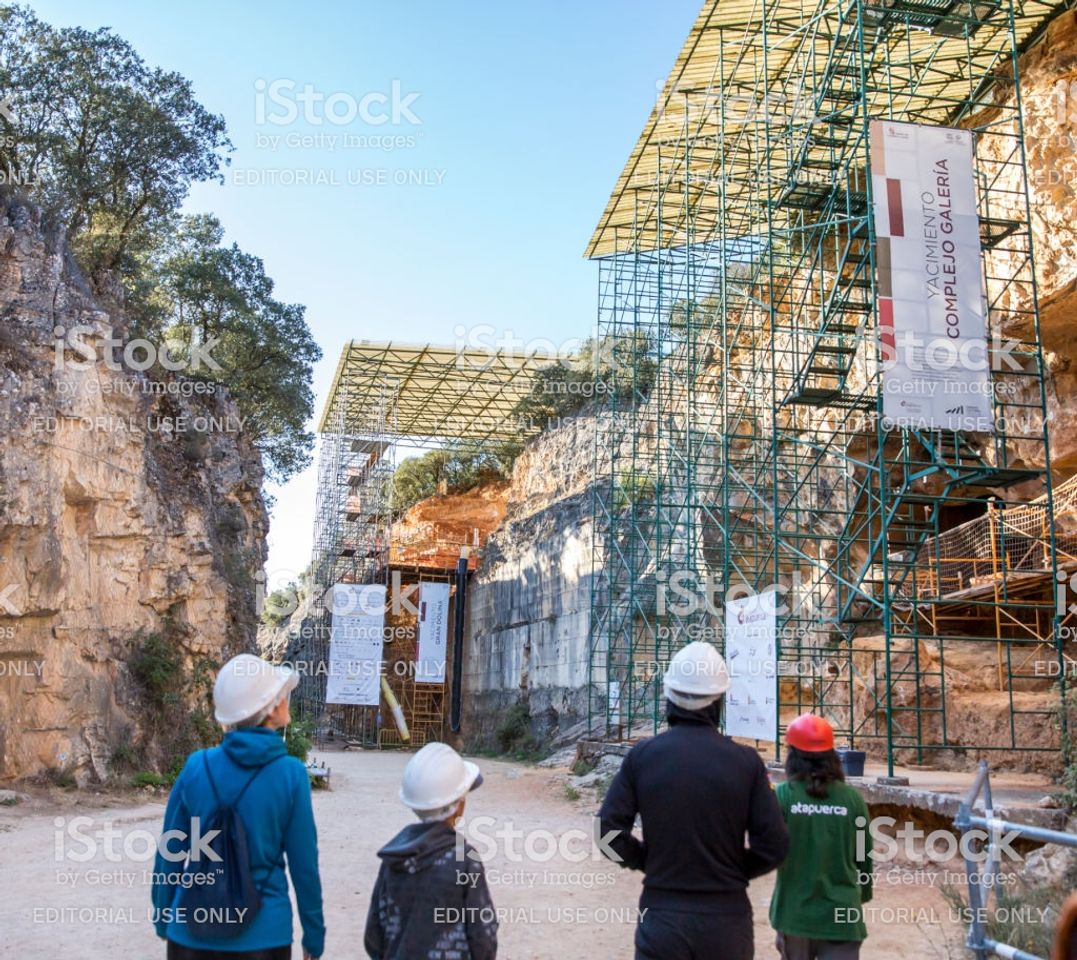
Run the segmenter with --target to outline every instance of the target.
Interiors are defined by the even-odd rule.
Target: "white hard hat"
[[[666,697],[675,704],[686,709],[703,709],[727,691],[730,685],[730,678],[724,659],[711,644],[701,641],[693,641],[677,652],[671,660],[664,677],[664,692]]]
[[[274,665],[256,656],[249,654],[241,654],[229,660],[221,669],[214,684],[214,697],[215,717],[221,725],[230,726],[251,718],[270,707],[295,688],[299,677],[288,667]]]
[[[439,742],[431,742],[422,747],[411,759],[405,769],[399,793],[401,801],[411,809],[419,811],[436,811],[449,806],[480,785],[483,779],[477,765],[462,759],[456,751],[446,744]]]

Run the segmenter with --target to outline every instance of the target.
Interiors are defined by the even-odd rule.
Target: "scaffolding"
[[[323,429],[319,446],[312,575],[313,583],[323,589],[335,583],[369,583],[384,582],[389,546],[391,484],[394,469],[396,440],[395,411],[390,388],[385,387],[363,411],[361,418],[345,421],[343,406],[334,411],[332,421]]]
[[[320,433],[311,574],[315,622],[311,646],[311,668],[303,671],[296,697],[299,716],[314,718],[323,727],[365,744],[376,744],[380,728],[378,707],[349,707],[325,704],[332,616],[329,592],[335,584],[389,584],[389,551],[391,524],[391,495],[396,453],[396,409],[394,384],[387,382],[367,394],[362,405],[349,396],[352,386],[346,382],[340,386],[340,402],[326,413]]]
[[[364,746],[418,746],[444,737],[445,685],[417,682],[413,671],[418,627],[414,607],[421,583],[450,580],[459,558],[470,551],[469,570],[476,569],[485,531],[399,530],[393,511],[393,477],[403,451],[421,452],[449,442],[458,449],[479,451],[522,442],[541,428],[517,416],[518,404],[531,393],[538,363],[534,358],[472,348],[358,340],[345,344],[318,428],[320,437],[311,574],[313,629],[296,695],[297,714],[313,720],[318,737],[337,736]],[[384,679],[403,711],[409,734],[406,740],[394,726],[384,695],[378,706],[326,704],[326,675],[330,658],[332,615],[329,602],[331,587],[340,584],[384,584],[390,603],[385,616]]]
[[[910,762],[940,750],[1057,750],[1058,686],[1032,681],[1021,666],[1043,649],[1061,664],[1064,654],[1055,601],[1057,558],[1017,61],[1060,5],[1036,2],[925,0],[707,0],[599,223],[586,254],[599,260],[599,335],[628,345],[609,410],[613,427],[595,450],[596,547],[591,620],[591,733],[613,737],[656,728],[663,718],[659,677],[671,654],[693,638],[723,639],[720,598],[734,591],[779,593],[776,743],[791,716],[811,709],[827,715],[847,744]],[[883,417],[870,122],[878,119],[973,130],[984,287],[990,333],[1011,342],[1013,362],[992,371],[993,434],[894,426]],[[1031,510],[1036,547],[1017,561],[999,536],[991,589],[955,597],[942,558],[948,528],[969,517],[1009,518]],[[978,671],[990,659],[1004,722],[972,732],[954,729],[946,658]]]

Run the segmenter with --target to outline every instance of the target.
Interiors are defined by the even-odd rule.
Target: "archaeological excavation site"
[[[538,744],[571,737],[614,743],[654,734],[664,720],[661,675],[672,654],[694,639],[728,644],[729,598],[767,615],[767,650],[754,650],[743,702],[730,693],[725,721],[778,757],[786,723],[807,710],[827,715],[845,745],[884,765],[973,770],[982,758],[1007,771],[1061,772],[1076,611],[1070,578],[1077,573],[1077,462],[1069,440],[1074,268],[1067,202],[1055,175],[1071,158],[1068,90],[1073,17],[1035,6],[969,26],[961,15],[822,8],[809,20],[777,4],[762,22],[737,5],[712,4],[702,12],[585,250],[598,270],[598,324],[572,355],[552,364],[546,352],[352,339],[343,347],[321,420],[311,596],[318,597],[272,637],[274,656],[310,667],[299,690],[320,736],[399,746],[402,736],[377,683],[367,685],[369,702],[332,700],[315,666],[329,662],[336,586],[343,617],[366,609],[353,585],[390,593],[387,625],[412,627],[377,652],[414,746],[452,734],[486,746],[508,718]],[[435,443],[437,491],[401,509],[400,458]],[[982,303],[974,336],[957,313],[958,229],[974,250]],[[937,127],[961,149],[913,180],[895,177],[918,149],[913,127]],[[437,612],[436,646],[450,683],[415,676],[417,624]],[[943,337],[930,340],[909,320],[920,267],[929,308],[943,310]],[[913,263],[902,248],[901,219],[919,218],[925,239]]]
[[[298,13],[257,44],[225,13],[215,37],[241,37],[234,62],[205,63],[170,13],[150,38],[129,14],[44,2],[0,9],[0,829],[10,835],[14,897],[0,918],[23,955],[167,955],[284,960],[285,913],[306,958],[343,954],[411,960],[636,956],[636,960],[1077,957],[1077,8],[1044,0],[680,0],[500,14],[440,11],[420,28],[364,2],[335,14],[384,76],[423,76],[422,90],[361,68]],[[144,878],[101,881],[73,869],[79,813],[102,834],[152,820]],[[166,879],[167,836],[209,816],[241,821],[240,880],[192,880],[198,842],[181,843],[180,879]],[[184,909],[245,909],[241,888],[260,897],[250,920],[185,922]],[[500,75],[487,112],[466,113],[478,62]],[[85,841],[87,862],[124,873],[139,857]],[[192,71],[193,82],[143,62],[126,33],[148,57]],[[234,70],[242,73],[244,110],[228,105]]]

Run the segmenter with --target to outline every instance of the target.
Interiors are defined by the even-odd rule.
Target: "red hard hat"
[[[813,714],[804,714],[792,721],[787,728],[786,739],[788,745],[804,752],[818,753],[834,750],[834,739],[832,726],[823,718]]]

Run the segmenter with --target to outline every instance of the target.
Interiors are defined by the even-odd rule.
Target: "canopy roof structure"
[[[387,406],[391,411],[388,417],[394,436],[426,440],[460,440],[478,443],[518,439],[538,432],[539,426],[530,424],[515,414],[516,405],[532,390],[534,373],[547,362],[508,351],[358,340],[350,341],[344,346],[318,429],[319,434],[342,428],[347,433],[361,430]]]
[[[1025,48],[1063,3],[1023,0],[1013,3],[1014,27],[1010,33],[1010,7],[1001,0],[863,0],[859,5],[822,0],[707,0],[695,22],[646,125],[615,186],[584,255],[593,258],[628,252],[673,248],[700,241],[721,216],[748,229],[760,219],[758,206],[748,215],[749,198],[758,198],[761,171],[801,169],[824,162],[836,128],[848,129],[869,117],[958,126],[969,112],[990,108],[995,81],[1004,86],[1014,42]],[[831,70],[836,50],[852,35],[864,36],[869,54],[857,76],[848,78],[840,98],[826,92],[827,85],[817,81]],[[789,133],[771,137],[762,154],[742,148],[745,132],[764,124]],[[825,127],[827,136],[811,136],[812,127]],[[776,201],[785,184],[773,183]]]

